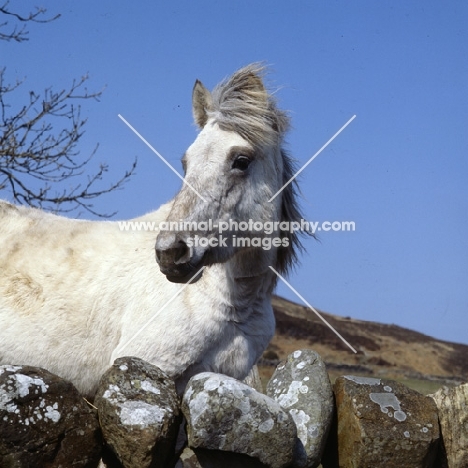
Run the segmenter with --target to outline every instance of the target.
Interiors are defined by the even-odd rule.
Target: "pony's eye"
[[[237,169],[243,171],[247,170],[251,162],[250,158],[242,154],[237,156],[234,160],[232,164],[232,169]]]

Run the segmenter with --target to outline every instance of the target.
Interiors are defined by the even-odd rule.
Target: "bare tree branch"
[[[46,9],[36,7],[35,12],[30,12],[25,16],[9,10],[9,0],[7,0],[0,8],[0,13],[12,17],[13,20],[20,23],[20,24],[14,24],[12,29],[8,32],[3,32],[2,29],[8,26],[8,21],[0,23],[0,40],[23,42],[29,40],[28,36],[29,32],[26,28],[26,24],[21,24],[30,22],[41,23],[47,23],[57,19],[62,15],[58,14],[50,18],[43,18],[46,12]]]
[[[48,88],[40,94],[30,90],[28,101],[18,109],[13,110],[7,99],[24,83],[17,80],[13,85],[5,82],[5,67],[0,72],[0,191],[8,191],[16,202],[59,212],[68,212],[81,208],[97,216],[110,217],[116,213],[99,213],[93,206],[93,200],[102,195],[121,188],[134,172],[136,167],[136,159],[128,170],[116,181],[102,188],[101,182],[109,169],[106,164],[101,164],[93,174],[86,174],[90,162],[97,152],[98,144],[88,157],[82,157],[76,146],[83,135],[87,119],[81,117],[80,100],[98,100],[103,91],[91,92],[86,88],[87,75],[73,81],[69,88],[58,91]],[[46,9],[39,8],[25,16],[11,11],[7,0],[0,8],[0,13],[8,16],[19,22],[29,22],[46,23],[57,19],[60,15],[45,19]],[[20,29],[16,24],[9,33],[0,33],[0,40],[14,40],[20,42],[28,40],[24,24]],[[7,21],[0,24],[0,29],[9,25]]]
[[[53,209],[60,212],[68,212],[80,207],[95,215],[110,216],[114,214],[99,214],[93,207],[92,200],[104,194],[119,189],[134,172],[136,165],[136,160],[120,179],[105,188],[97,188],[104,175],[108,170],[108,165],[101,164],[96,173],[88,176],[86,182],[80,182],[57,193],[52,192],[52,186],[59,186],[61,182],[80,176],[85,177],[85,168],[96,153],[97,146],[88,157],[80,158],[77,143],[84,133],[84,127],[87,120],[81,117],[81,107],[71,102],[77,99],[99,99],[103,91],[90,92],[85,88],[86,76],[74,81],[69,88],[56,92],[48,87],[41,96],[33,91],[29,92],[29,102],[15,112],[9,113],[10,107],[6,100],[7,95],[16,89],[21,83],[10,85],[4,83],[4,68],[0,73],[0,190],[8,190],[17,202],[33,206]],[[55,132],[53,124],[58,121],[68,123],[66,127]],[[30,183],[34,179],[43,183],[37,188],[37,183]]]

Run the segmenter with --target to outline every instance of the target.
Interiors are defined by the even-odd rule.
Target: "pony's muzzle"
[[[194,259],[194,252],[193,247],[189,246],[182,238],[175,236],[172,240],[162,233],[158,237],[156,241],[155,250],[156,260],[162,273],[166,276],[169,281],[177,283],[186,283],[193,278],[191,282],[195,282],[202,276],[193,277],[202,265]]]

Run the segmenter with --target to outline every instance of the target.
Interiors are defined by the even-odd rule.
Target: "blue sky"
[[[300,174],[301,204],[306,219],[316,221],[355,221],[356,232],[321,232],[318,241],[305,239],[306,252],[288,281],[313,305],[330,313],[404,326],[446,340],[468,343],[468,129],[468,6],[465,1],[438,2],[433,0],[399,1],[189,1],[159,2],[43,0],[41,4],[53,15],[60,12],[61,18],[51,23],[31,25],[29,43],[0,43],[0,63],[7,68],[6,80],[26,79],[11,101],[18,106],[30,92],[53,86],[56,90],[68,87],[73,79],[89,72],[89,90],[105,89],[100,102],[82,101],[82,115],[89,119],[79,148],[87,155],[98,141],[100,146],[94,162],[105,161],[111,166],[109,180],[118,177],[138,155],[137,173],[124,189],[96,200],[95,207],[101,211],[118,211],[117,219],[131,218],[152,210],[177,194],[181,181],[116,117],[120,113],[178,169],[180,157],[196,136],[191,114],[191,90],[197,77],[210,88],[239,67],[258,60],[271,64],[270,85],[276,90],[280,106],[291,113],[293,127],[288,137],[288,148],[301,167],[354,113],[358,118]],[[282,285],[277,292],[295,301],[295,295]],[[27,12],[37,2],[24,0],[20,7]]]

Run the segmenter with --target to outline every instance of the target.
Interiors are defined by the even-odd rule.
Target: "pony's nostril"
[[[189,263],[191,256],[191,250],[189,246],[183,241],[179,240],[177,247],[173,250],[175,250],[174,257],[174,263],[177,264]]]
[[[156,259],[159,265],[160,264],[166,263],[169,261],[171,261],[170,257],[170,253],[169,251],[164,249],[160,249],[156,248],[155,251]]]
[[[190,262],[191,254],[191,249],[183,240],[179,240],[176,245],[168,248],[155,248],[155,253],[158,264],[163,265],[167,265],[174,264],[178,265],[185,264]]]

